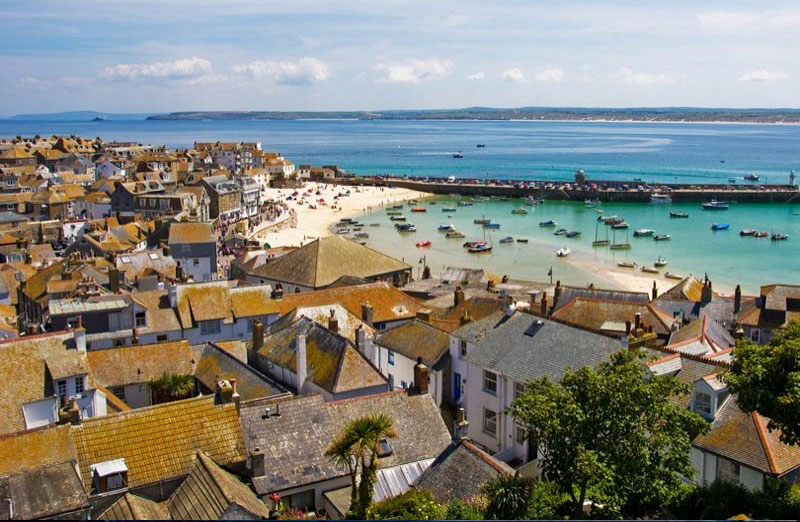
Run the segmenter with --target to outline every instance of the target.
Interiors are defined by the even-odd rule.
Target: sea
[[[71,135],[163,145],[172,149],[191,147],[194,141],[261,141],[264,150],[279,151],[296,164],[335,165],[355,174],[523,180],[572,180],[577,169],[584,169],[587,179],[690,183],[749,184],[743,177],[757,173],[761,183],[788,183],[791,170],[800,171],[800,125],[606,122],[349,120],[183,121],[112,120],[106,121],[28,121],[0,119],[0,136]],[[511,215],[511,209],[524,206],[520,200],[477,202],[448,216],[439,209],[449,203],[445,197],[420,214],[406,214],[417,226],[418,232],[404,236],[395,232],[383,208],[368,212],[362,220],[381,225],[364,229],[370,233],[369,245],[407,260],[417,268],[428,262],[435,271],[448,265],[485,267],[495,273],[540,280],[554,276],[578,284],[591,281],[590,273],[555,258],[555,249],[568,245],[575,260],[613,266],[622,261],[650,265],[660,256],[667,258],[670,273],[705,275],[725,288],[741,284],[746,291],[757,292],[760,285],[776,282],[800,282],[800,205],[732,204],[728,211],[702,211],[700,204],[602,204],[603,215],[619,215],[630,224],[627,241],[633,246],[628,252],[591,247],[596,234],[605,239],[606,227],[597,225],[597,212],[580,202],[549,202],[528,209],[528,215]],[[460,245],[465,240],[483,240],[484,230],[472,220],[485,216],[502,225],[486,238],[495,246],[490,254],[468,255]],[[789,234],[789,240],[781,241],[739,236],[739,230],[746,228]],[[582,232],[576,239],[553,236],[553,229],[537,227],[539,222],[553,218],[561,227]],[[650,238],[633,238],[634,229],[649,228],[672,236],[671,241],[657,242]],[[439,225],[451,223],[468,236],[463,240],[448,240],[436,231]],[[505,236],[529,238],[529,243],[498,243]],[[689,212],[689,219],[670,219],[669,209]],[[710,226],[717,221],[731,224],[729,230],[714,232]],[[430,249],[416,249],[415,243],[427,239],[433,241]],[[624,242],[624,231],[617,231],[616,242]]]

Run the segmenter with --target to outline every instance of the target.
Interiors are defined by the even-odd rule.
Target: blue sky
[[[326,0],[60,1],[1,1],[0,14],[4,29],[0,34],[0,114],[92,109],[104,111],[236,110],[329,110],[439,108],[475,106],[673,106],[798,107],[800,30],[800,6],[797,2],[709,1],[497,0],[493,1],[383,0],[345,2]]]

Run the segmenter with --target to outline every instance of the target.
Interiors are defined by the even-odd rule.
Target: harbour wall
[[[598,187],[586,189],[573,186],[564,189],[567,184],[562,181],[558,182],[536,181],[536,187],[525,186],[519,183],[499,182],[491,184],[475,183],[449,183],[445,181],[424,181],[399,178],[355,177],[337,179],[335,182],[346,185],[360,185],[398,187],[440,195],[455,194],[470,196],[491,196],[521,198],[528,196],[540,197],[548,200],[579,201],[599,199],[604,202],[617,202],[646,203],[650,201],[650,196],[657,193],[669,195],[675,203],[687,202],[700,203],[714,200],[744,203],[800,203],[800,192],[797,186],[787,185],[763,185],[763,189],[758,189],[753,186],[741,185],[735,186],[711,185],[701,186],[697,185],[659,184],[657,188],[647,187],[643,189],[631,188],[619,190],[625,182],[609,181],[590,181]],[[550,183],[556,188],[543,188]]]

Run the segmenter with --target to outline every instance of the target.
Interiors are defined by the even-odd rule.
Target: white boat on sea
[[[657,193],[653,193],[650,197],[650,202],[658,204],[665,204],[672,203],[671,196],[664,194]]]
[[[568,248],[564,247],[559,249],[556,252],[557,257],[567,257],[571,254],[571,250]]]

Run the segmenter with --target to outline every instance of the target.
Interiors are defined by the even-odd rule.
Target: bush
[[[560,491],[559,487],[555,484],[551,482],[544,482],[540,481],[533,484],[528,505],[527,518],[540,520],[565,519],[570,513],[571,500],[568,495]]]
[[[445,508],[436,502],[432,494],[428,491],[424,490],[411,489],[404,494],[373,504],[367,511],[367,518],[373,520],[440,520],[444,518]]]
[[[744,515],[758,519],[800,519],[800,485],[791,485],[783,481],[767,479],[761,490],[750,490],[739,484],[722,481],[717,481],[707,486],[688,486],[684,493],[671,509],[673,517],[681,519],[724,519],[738,515]]]
[[[473,502],[472,500],[462,501],[458,499],[454,499],[447,504],[445,509],[445,519],[450,520],[483,520],[484,516],[479,503]]]

